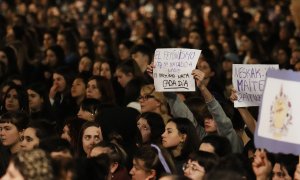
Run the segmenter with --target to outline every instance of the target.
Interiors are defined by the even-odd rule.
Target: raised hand
[[[200,87],[203,83],[204,78],[205,80],[205,73],[204,73],[201,71],[197,69],[196,69],[192,71],[192,75],[193,75],[195,80],[196,80],[197,87]]]
[[[296,169],[294,173],[294,180],[300,180],[300,164],[297,164]]]
[[[230,98],[231,102],[233,102],[237,100],[238,98],[236,91],[237,92],[233,87],[231,90],[231,94],[229,98]]]
[[[257,180],[265,180],[269,179],[269,178],[272,168],[271,162],[268,159],[265,151],[263,150],[257,149],[255,153],[253,162],[252,163],[252,168],[256,176]]]
[[[154,63],[153,62],[149,65],[147,65],[147,69],[146,70],[148,75],[152,77],[153,79],[153,70],[155,67]]]
[[[58,91],[58,85],[54,83],[50,89],[49,94],[49,98],[50,98],[54,99],[55,96]]]

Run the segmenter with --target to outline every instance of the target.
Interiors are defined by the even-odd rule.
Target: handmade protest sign
[[[153,74],[155,89],[157,91],[164,92],[171,91],[175,92],[176,91],[195,91],[195,80],[191,74],[193,69],[195,69],[198,60],[202,50],[191,49],[175,48],[163,48],[155,50],[154,61],[155,68],[153,70]]]
[[[260,107],[260,112],[254,140],[256,148],[264,148],[271,152],[278,153],[292,153],[296,155],[300,155],[300,138],[299,133],[300,121],[297,119],[300,117],[300,113],[299,109],[300,105],[300,94],[298,93],[300,88],[300,73],[291,71],[283,70],[268,70],[267,75],[264,92],[263,91],[262,103]]]
[[[260,105],[263,92],[265,85],[266,72],[270,69],[279,69],[279,65],[275,65],[249,64],[233,64],[232,81],[234,89],[237,91],[238,98],[239,99],[234,102],[234,107],[239,107],[258,106]]]

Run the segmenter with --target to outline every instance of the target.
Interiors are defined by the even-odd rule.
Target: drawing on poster
[[[280,139],[288,133],[288,129],[291,124],[292,126],[292,105],[290,101],[288,96],[284,93],[284,89],[282,84],[278,95],[276,95],[274,100],[272,104],[271,103],[270,114],[270,129],[272,134],[275,139]]]

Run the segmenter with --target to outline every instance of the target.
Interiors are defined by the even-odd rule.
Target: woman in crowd
[[[78,63],[78,58],[76,54],[77,48],[77,38],[75,34],[76,34],[74,30],[68,29],[69,30],[65,30],[58,32],[56,42],[56,44],[62,48],[64,52],[65,56],[64,60],[65,64],[73,66]]]
[[[95,50],[95,54],[96,58],[107,58],[112,61],[114,60],[114,57],[112,52],[111,51],[110,45],[106,38],[101,38],[95,43],[96,47]]]
[[[116,70],[116,74],[119,84],[124,88],[125,88],[128,82],[133,79],[141,76],[142,74],[137,64],[134,60],[130,59],[130,60],[124,62],[117,66]]]
[[[72,83],[71,90],[71,95],[76,104],[78,110],[82,102],[85,98],[86,94],[87,80],[88,82],[89,74],[87,73],[79,73],[75,78]]]
[[[92,59],[93,60],[95,56],[94,53],[94,44],[92,40],[90,39],[81,39],[80,41],[79,39],[78,46],[78,53],[79,57],[84,57],[82,56],[86,55]]]
[[[28,94],[27,93],[25,89],[21,86],[12,84],[11,85],[7,90],[6,93],[2,102],[2,108],[1,110],[2,114],[6,112],[12,112],[23,111],[27,113],[29,112]]]
[[[60,46],[56,45],[52,45],[54,46],[50,46],[45,52],[44,58],[41,63],[41,68],[43,79],[44,81],[45,79],[47,88],[51,86],[53,71],[59,67],[63,66],[65,63],[64,64],[65,55],[63,50]]]
[[[284,154],[278,153],[280,154],[275,154],[275,159],[271,174],[272,178],[272,180],[280,179],[291,180],[293,179],[297,164],[298,164],[299,158],[298,156],[295,156],[291,154]]]
[[[134,44],[132,41],[128,40],[123,40],[125,41],[120,42],[118,46],[118,51],[119,61],[122,62],[123,62],[130,59],[131,56],[130,51]]]
[[[100,60],[96,59],[93,64],[92,73],[93,76],[100,76],[101,74],[101,66],[102,60]]]
[[[31,150],[37,147],[38,147],[40,142],[47,138],[50,138],[51,136],[55,136],[55,131],[53,125],[44,120],[40,119],[41,120],[31,121],[26,128],[23,133],[23,137],[21,139],[21,149],[24,150]]]
[[[101,76],[92,76],[89,80],[87,86],[86,93],[86,97],[89,98],[93,98],[98,100],[102,103],[108,105],[114,105],[115,103],[115,97],[113,89],[111,82],[107,79]]]
[[[197,136],[196,129],[192,123],[191,122],[191,121],[186,118],[172,118],[174,119],[170,119],[166,125],[164,133],[162,135],[162,143],[163,147],[168,149],[172,155],[173,156],[176,167],[179,174],[183,174],[182,167],[183,163],[187,161],[188,160],[188,156],[193,152],[197,151],[199,146],[199,137]]]
[[[76,103],[72,102],[70,90],[70,86],[72,81],[72,75],[70,71],[67,67],[59,67],[61,68],[56,69],[54,73],[53,74],[53,84],[49,91],[49,99],[51,104],[52,110],[53,111],[56,118],[57,127],[59,131],[63,128],[62,126],[65,119],[70,116],[74,116],[76,113]]]
[[[90,73],[92,72],[93,64],[93,60],[90,56],[86,55],[82,55],[84,56],[81,56],[78,64],[78,72],[80,73],[87,72],[85,73]]]
[[[122,94],[120,103],[125,106],[134,108],[138,110],[139,111],[141,111],[140,104],[139,106],[138,98],[140,91],[141,87],[144,83],[143,79],[141,78],[142,74],[137,64],[134,60],[130,59],[118,65],[116,71],[116,75],[118,83],[121,87],[120,91],[124,92],[124,94]]]
[[[0,62],[4,62],[3,63],[6,68],[5,68],[3,73],[5,78],[6,77],[15,74],[19,72],[17,64],[17,59],[16,54],[12,47],[7,46],[5,47],[0,49]]]
[[[79,140],[77,146],[77,156],[80,157],[88,157],[93,146],[98,143],[102,141],[103,139],[101,128],[99,124],[95,122],[87,122],[83,124],[80,131]]]
[[[170,116],[168,112],[168,108],[166,99],[162,92],[156,92],[153,84],[149,84],[151,85],[144,85],[141,90],[139,100],[141,107],[141,111],[142,113],[147,112],[153,112],[157,113],[161,115],[165,123],[170,119]]]
[[[100,72],[100,76],[102,76],[108,79],[108,80],[112,80],[113,77],[115,72],[115,67],[113,63],[107,60],[103,60],[101,61]]]
[[[197,151],[199,152],[192,153],[189,157],[189,159],[183,166],[184,175],[193,180],[200,180],[204,179],[205,174],[209,173],[217,164],[218,162],[218,156],[212,153],[207,152],[203,151]]]
[[[3,147],[4,146],[8,148],[11,154],[14,154],[20,151],[21,147],[20,145],[21,143],[21,137],[22,139],[24,128],[25,130],[29,122],[27,114],[23,112],[8,112],[4,114],[3,114],[0,119],[0,136]]]
[[[33,83],[35,84],[30,84],[27,88],[28,97],[29,101],[29,114],[32,120],[33,119],[38,119],[40,118],[49,120],[51,122],[55,120],[53,115],[51,111],[51,108],[48,96],[47,97],[46,89],[43,83]]]
[[[80,130],[82,126],[82,125],[87,121],[79,118],[68,118],[65,122],[62,130],[60,136],[63,140],[64,139],[70,143],[71,147],[75,150],[77,147],[78,142],[79,140]]]
[[[165,126],[164,122],[162,118],[159,114],[152,112],[145,112],[140,115],[137,122],[137,126],[140,132],[142,138],[142,142],[138,143],[141,144],[161,144],[161,135],[163,134],[165,127]]]
[[[15,83],[9,80],[4,81],[1,85],[0,90],[1,97],[0,95],[0,98],[1,102],[2,102],[5,96],[8,89],[11,85],[15,85]],[[2,106],[2,104],[0,105]],[[0,108],[2,109],[2,107]]]

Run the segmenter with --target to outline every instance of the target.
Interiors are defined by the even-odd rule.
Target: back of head
[[[108,148],[108,152],[102,152],[99,154],[95,156],[97,156],[104,153],[108,154],[112,163],[118,162],[119,166],[124,167],[126,164],[127,158],[127,154],[123,148],[119,145],[116,143],[109,142],[105,141],[101,141],[100,143],[96,144],[93,148],[101,147],[104,148]]]
[[[20,172],[24,178],[25,179],[31,180],[35,179],[52,180],[53,178],[53,171],[50,159],[46,153],[43,150],[39,149],[32,149],[34,150],[26,151],[22,151],[17,154],[13,156],[11,161],[14,165]]]
[[[75,180],[89,179],[90,180],[103,180],[108,179],[108,177],[110,173],[110,160],[108,155],[106,154],[102,154],[98,156],[91,158],[86,159],[88,158],[77,159],[76,162],[76,166],[74,171],[73,178]]]
[[[219,157],[223,157],[231,153],[232,151],[231,143],[230,142],[226,137],[218,135],[207,135],[202,139],[201,144],[204,143],[208,143],[213,146],[214,150],[214,153],[218,155]]]

